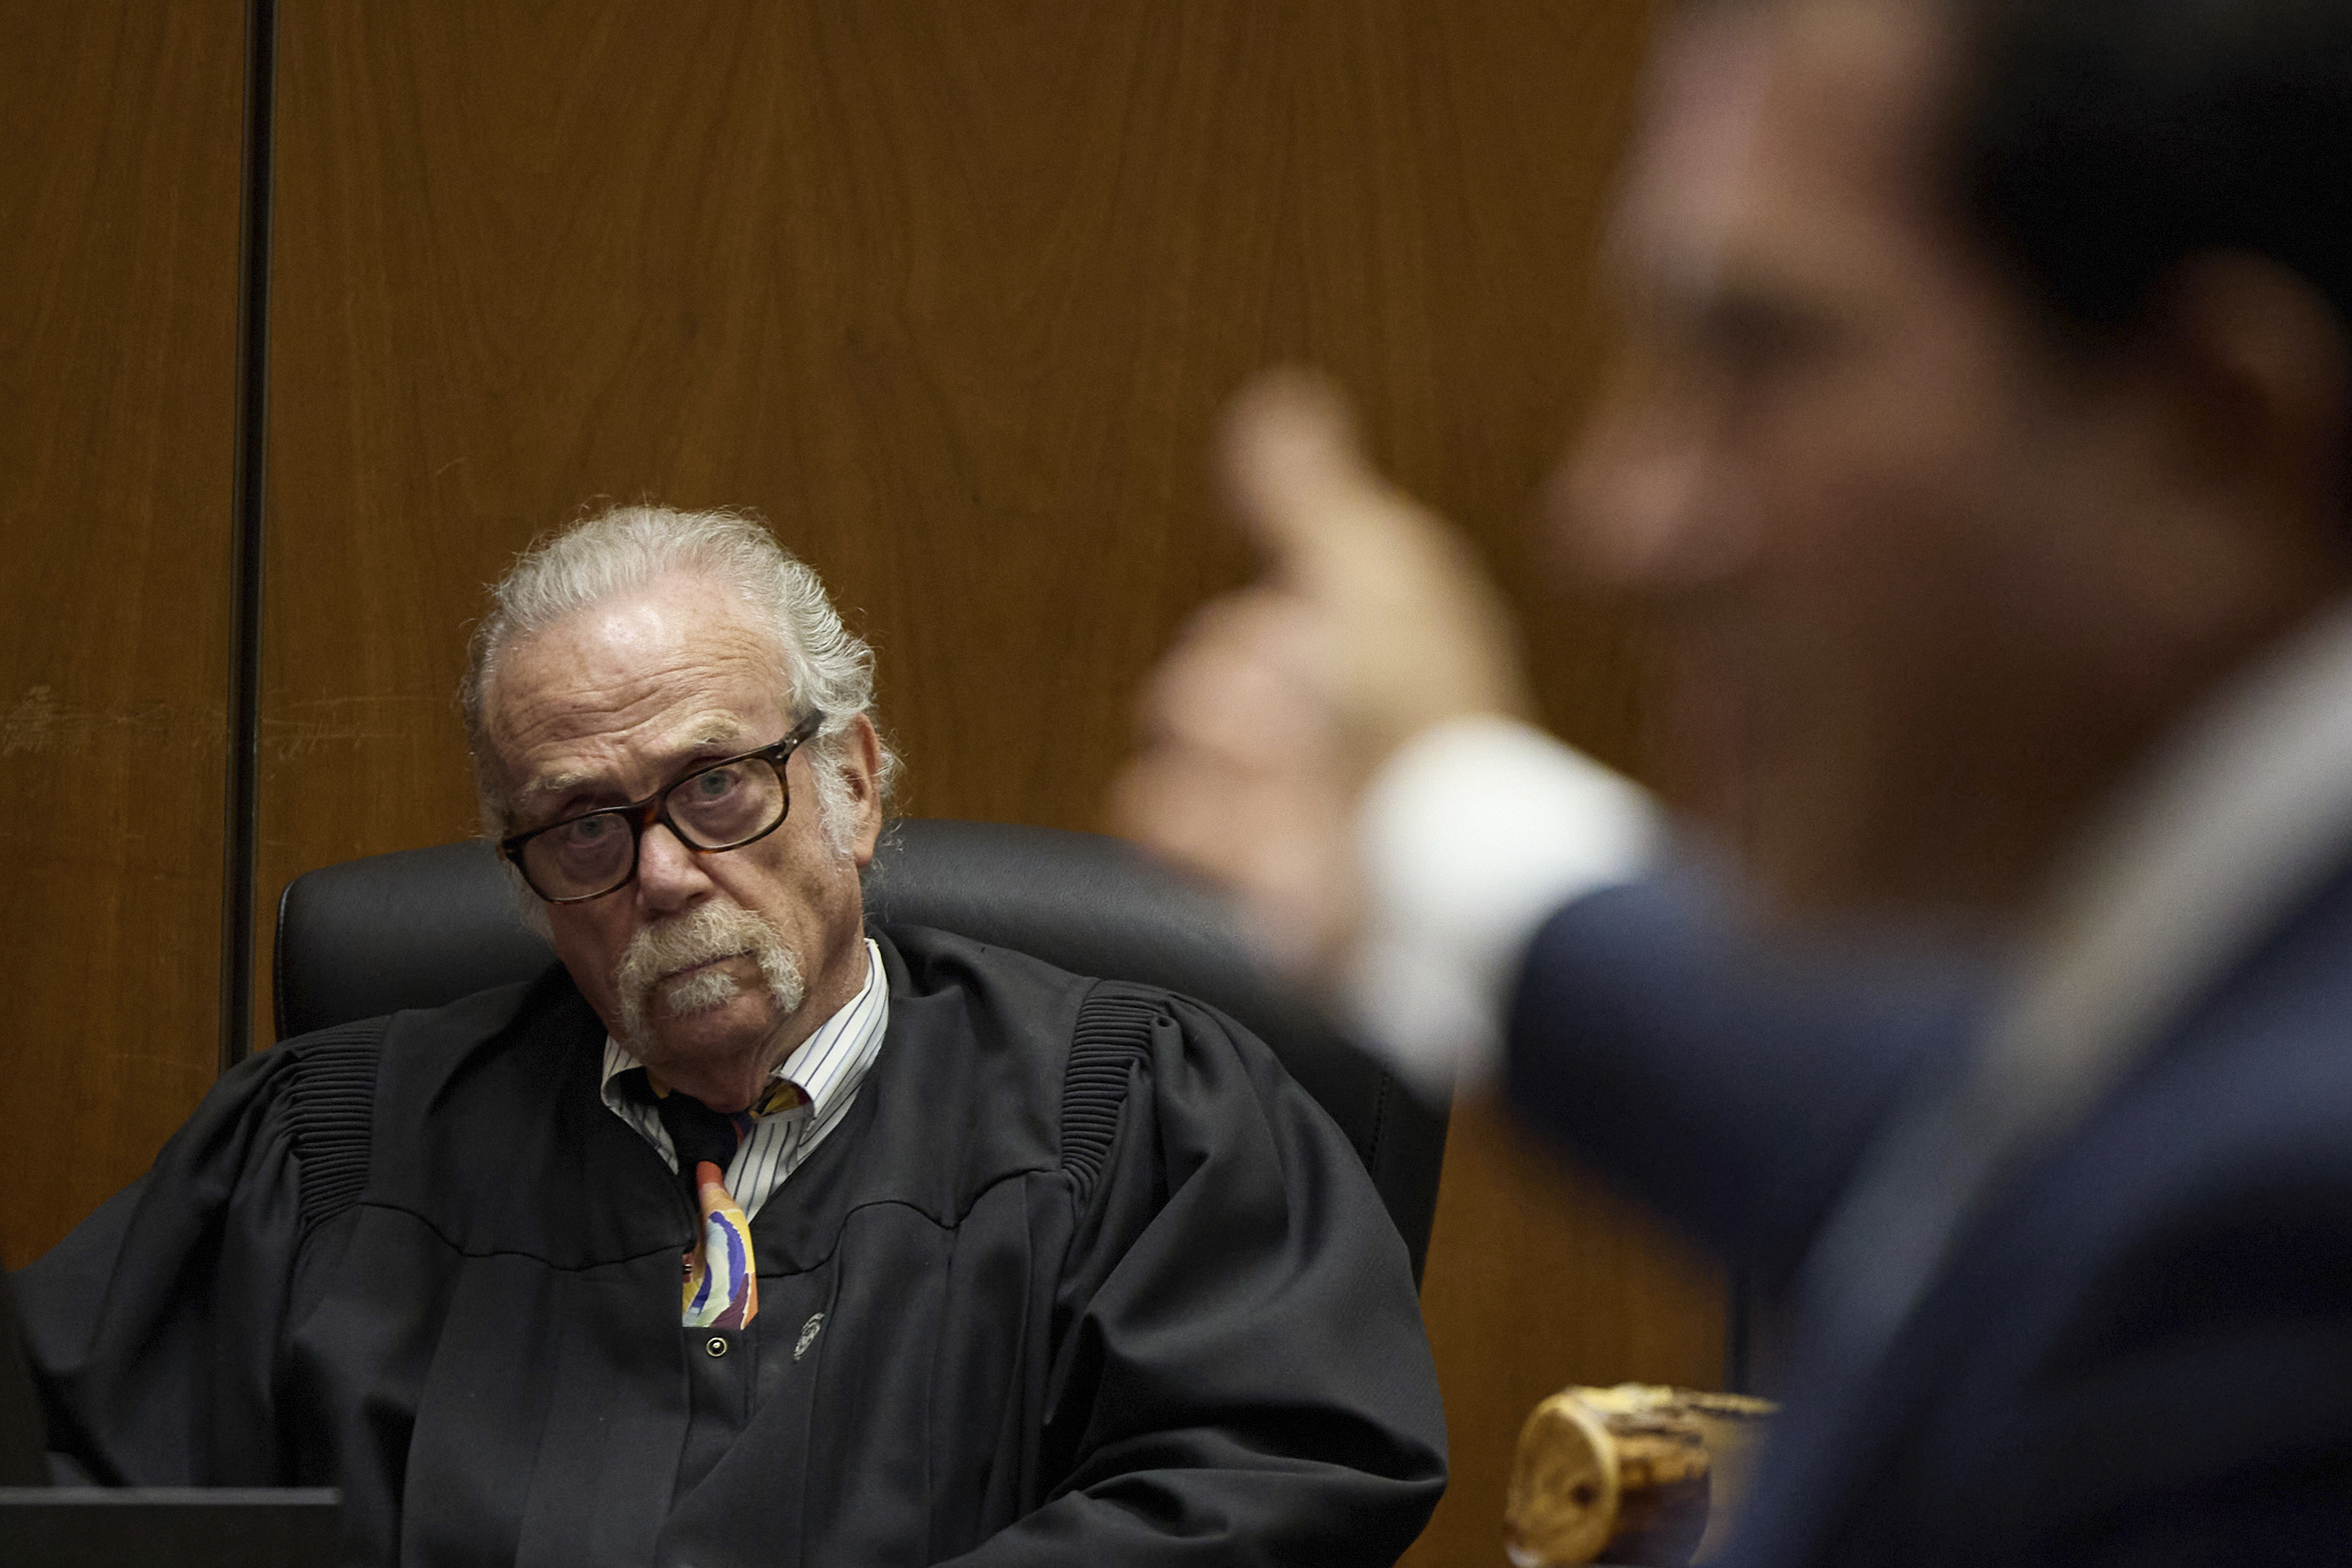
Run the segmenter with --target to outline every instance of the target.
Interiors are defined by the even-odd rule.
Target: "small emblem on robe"
[[[793,1351],[793,1360],[796,1363],[801,1361],[818,1335],[824,1322],[824,1314],[819,1312],[808,1318],[802,1327]]]

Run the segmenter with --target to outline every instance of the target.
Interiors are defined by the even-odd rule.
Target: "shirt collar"
[[[2352,603],[2342,603],[2307,625],[2273,655],[2231,683],[2178,729],[2063,865],[2042,920],[2021,953],[2008,1006],[1995,1022],[1987,1065],[2037,1107],[2037,1118],[2063,1121],[2084,1108],[2162,1030],[2332,873],[2352,834]]]
[[[877,1053],[887,1022],[888,999],[887,980],[877,945],[866,937],[867,974],[859,993],[824,1022],[772,1071],[772,1080],[795,1087],[804,1098],[771,1105],[770,1112],[796,1111],[805,1103],[813,1123],[823,1124],[834,1107],[854,1093]],[[618,1112],[626,1102],[626,1092],[615,1080],[645,1064],[608,1034],[604,1045],[601,1095],[605,1104]]]
[[[2204,994],[2338,867],[2352,833],[2352,602],[2317,618],[2183,722],[2084,837],[2055,877],[2042,921],[2027,937],[1979,1053],[1956,1083],[1925,1090],[1882,1131],[1815,1244],[1798,1289],[1833,1321],[1847,1360],[1864,1363],[1917,1303],[1966,1218],[2001,1179],[2077,1123]]]

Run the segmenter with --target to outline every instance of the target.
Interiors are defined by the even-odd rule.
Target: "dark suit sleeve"
[[[259,1054],[224,1077],[142,1178],[106,1203],[51,1251],[12,1277],[53,1448],[99,1483],[159,1486],[270,1485],[306,1479],[278,1436],[278,1354],[301,1236],[301,1171],[285,1095],[299,1053],[286,1047]]]
[[[1444,1488],[1444,1417],[1406,1252],[1352,1146],[1258,1042],[1205,1009],[1163,1002],[1132,1067],[1101,1174],[1087,1187],[1061,1281],[1041,1471],[1046,1479],[1043,1505],[958,1562],[971,1565],[1391,1563],[1419,1532]]]
[[[1598,1167],[1720,1254],[1778,1276],[1791,1268],[1878,1123],[1916,1070],[1955,1059],[1973,1025],[1980,989],[1972,972],[1953,957],[1916,952],[1803,951],[1768,946],[1740,931],[1720,889],[1688,873],[1592,894],[1558,910],[1532,941],[1511,1003],[1505,1096],[1521,1119]]]

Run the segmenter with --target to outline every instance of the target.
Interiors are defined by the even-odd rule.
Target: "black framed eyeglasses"
[[[497,852],[516,867],[534,893],[551,904],[577,903],[603,896],[626,884],[635,875],[643,833],[658,821],[691,852],[711,853],[740,848],[769,835],[786,820],[791,803],[784,768],[792,753],[819,732],[826,715],[812,710],[786,737],[772,745],[705,765],[634,803],[586,812],[500,840]]]

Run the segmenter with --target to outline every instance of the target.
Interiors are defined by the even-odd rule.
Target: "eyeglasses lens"
[[[522,848],[523,868],[533,885],[546,896],[558,899],[588,896],[625,881],[633,864],[632,835],[627,821],[617,813],[595,813],[567,821],[529,839]]]
[[[774,768],[760,758],[745,758],[698,773],[671,787],[665,799],[669,819],[692,846],[708,850],[725,849],[763,833],[783,815],[785,789]]]

